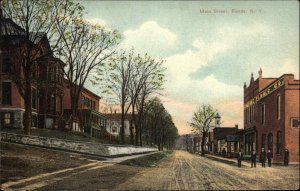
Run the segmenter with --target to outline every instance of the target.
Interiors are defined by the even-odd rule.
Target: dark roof
[[[10,19],[4,18],[0,18],[0,35],[6,36],[19,35],[25,35],[25,33],[24,29],[23,29]]]
[[[117,113],[109,114],[111,113],[106,113],[104,114],[108,117],[106,118],[117,120],[121,120],[121,113]],[[131,120],[131,114],[127,114],[125,117],[126,120]]]
[[[89,94],[90,94],[99,99],[103,98],[101,97],[95,93],[88,89],[84,87],[83,87],[82,91],[84,91],[88,93]],[[64,83],[65,83],[67,87],[69,87],[69,83],[68,79],[64,78]]]
[[[236,127],[215,127],[213,131],[215,135],[215,137],[214,137],[216,140],[225,139],[227,135],[231,135],[235,134],[238,130],[238,128]]]
[[[29,36],[30,41],[34,43],[34,44],[38,44],[42,39],[42,38],[46,36],[46,33],[42,32],[31,32],[30,31]]]

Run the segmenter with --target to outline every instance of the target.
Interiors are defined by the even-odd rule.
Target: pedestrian
[[[242,151],[241,153],[241,149],[238,153],[238,158],[237,156],[238,163],[238,167],[241,168],[241,164],[243,156]]]
[[[257,156],[255,151],[252,151],[251,158],[251,168],[253,168],[253,165],[256,169],[256,156]]]
[[[288,149],[285,149],[284,156],[284,166],[288,166],[289,160],[289,153]]]
[[[267,153],[268,167],[271,167],[272,155],[270,148]]]
[[[260,155],[260,160],[262,164],[262,167],[265,167],[266,157],[266,153],[264,149],[263,147]]]

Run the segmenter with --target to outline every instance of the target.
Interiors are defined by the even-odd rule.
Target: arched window
[[[264,102],[261,106],[261,123],[264,124],[265,122],[265,106]]]
[[[264,134],[262,134],[262,139],[261,148],[264,148],[265,150],[266,137],[266,135]]]
[[[279,94],[277,97],[277,118],[279,121],[281,117],[280,112],[281,114],[281,97]]]
[[[281,131],[278,131],[277,134],[276,150],[276,154],[281,154],[282,148],[282,135]]]
[[[268,150],[270,150],[273,156],[273,137],[272,133],[269,133],[268,136]]]

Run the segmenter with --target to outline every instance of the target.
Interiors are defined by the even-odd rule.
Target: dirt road
[[[247,166],[241,168],[195,155],[182,151],[176,151],[172,156],[162,161],[158,166],[150,168],[135,167],[109,163],[104,163],[100,161],[91,161],[87,164],[83,164],[80,166],[64,170],[56,171],[49,174],[43,174],[22,180],[17,184],[10,182],[6,183],[14,190],[24,190],[25,187],[28,190],[99,190],[103,189],[114,190],[221,190],[270,189],[295,189],[299,188],[299,166],[291,166],[287,167],[279,166],[274,166],[270,168],[263,168],[259,165],[255,168],[251,168]]]
[[[240,168],[208,159],[204,157],[197,156],[183,151],[177,151],[173,157],[164,161],[157,167],[143,171],[120,185],[115,189],[125,189],[129,190],[138,188],[143,190],[148,189],[177,190],[218,190],[235,189],[239,190],[252,189],[295,189],[299,188],[299,166],[290,167],[274,166],[270,168],[263,168],[259,165],[255,168],[246,167]]]

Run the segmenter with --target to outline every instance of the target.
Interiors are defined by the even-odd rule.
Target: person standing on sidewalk
[[[266,153],[264,149],[263,147],[260,155],[260,160],[262,164],[262,167],[265,167],[266,157]]]
[[[253,165],[256,169],[256,156],[257,156],[255,151],[252,151],[251,158],[251,168],[253,168]]]
[[[284,166],[288,166],[289,160],[289,153],[288,149],[285,149],[284,156]]]
[[[268,165],[268,167],[271,167],[272,155],[270,148],[267,153]]]
[[[238,163],[238,167],[241,168],[241,163],[243,155],[241,151],[241,149],[238,153],[238,158],[237,156]]]

